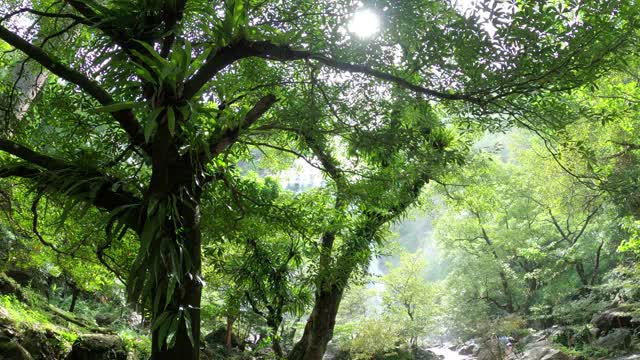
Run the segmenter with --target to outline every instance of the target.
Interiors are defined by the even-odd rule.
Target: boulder
[[[31,288],[40,292],[46,292],[48,288],[47,280],[47,276],[45,273],[38,271],[32,271],[15,268],[6,270],[6,275],[16,281],[20,286],[24,287],[28,286]]]
[[[74,342],[72,349],[67,358],[67,360],[127,360],[127,354],[123,342],[119,337],[114,335],[94,334],[90,334],[88,335],[83,335]]]
[[[19,335],[13,326],[13,324],[7,317],[3,316],[2,308],[0,308],[0,358],[10,360],[33,360],[32,356],[29,353],[19,342]]]
[[[266,347],[254,352],[253,355],[256,359],[261,359],[259,360],[266,359],[271,359],[275,358],[275,355],[271,347]]]
[[[419,348],[414,348],[411,353],[412,353],[412,359],[415,360],[439,360],[444,359],[444,356],[438,355],[433,352],[433,351],[425,349]]]
[[[627,355],[619,357],[617,357],[610,360],[640,360],[640,354],[629,354],[631,355]]]
[[[557,349],[551,339],[564,338],[569,334],[564,327],[555,326],[549,329],[543,330],[532,334],[523,339],[521,343],[524,347],[521,353],[514,353],[512,357],[521,360],[570,360],[571,357]]]
[[[341,349],[334,343],[333,342],[329,342],[326,349],[325,353],[323,357],[323,360],[350,360],[350,355],[348,351],[346,350]]]
[[[64,348],[61,341],[59,340],[54,332],[48,329],[44,330],[28,329],[23,334],[21,344],[30,354],[34,360],[48,360],[61,358],[64,353]]]
[[[0,339],[0,358],[7,360],[33,360],[33,359],[27,350],[22,347],[19,343],[12,341],[5,341],[4,339]]]
[[[33,275],[23,270],[19,269],[10,269],[6,271],[6,275],[18,283],[22,286],[28,286],[32,280],[33,279]]]
[[[521,359],[526,360],[569,360],[572,358],[559,350],[548,347],[543,348],[536,348],[523,353]]]
[[[458,353],[461,355],[465,355],[465,356],[477,354],[477,353],[479,349],[478,345],[474,343],[466,343],[459,349]]]
[[[12,278],[8,276],[4,273],[0,273],[0,294],[7,295],[15,295],[17,299],[23,302],[27,302],[28,300],[22,291],[19,284]]]
[[[600,338],[596,341],[596,345],[613,350],[618,350],[627,349],[630,347],[632,338],[632,330],[625,328],[616,328],[606,335]]]
[[[218,346],[224,347],[226,345],[225,341],[226,335],[226,329],[222,327],[215,330],[208,334],[204,337],[204,341],[208,347],[214,348]],[[232,348],[239,348],[244,351],[244,345],[237,336],[236,334],[232,334]]]
[[[617,308],[610,309],[598,314],[595,314],[592,318],[591,323],[602,332],[606,333],[613,329],[618,328],[631,327],[635,324],[632,322],[633,318],[632,313],[628,312],[623,308],[619,307]]]
[[[110,325],[116,321],[118,317],[117,315],[108,313],[103,313],[105,314],[97,314],[95,317],[96,324],[102,327]]]

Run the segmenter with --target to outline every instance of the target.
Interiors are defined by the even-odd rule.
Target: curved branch
[[[434,98],[446,100],[462,100],[479,104],[484,102],[481,98],[465,94],[444,92],[438,91],[414,84],[401,77],[363,65],[350,63],[321,54],[314,53],[304,50],[293,50],[289,45],[278,45],[268,41],[254,41],[242,40],[226,46],[213,53],[206,59],[204,64],[194,76],[185,83],[183,95],[187,98],[191,98],[209,81],[224,68],[243,58],[258,57],[270,60],[284,62],[302,60],[313,60],[331,68],[352,73],[359,73],[392,83],[408,90]]]
[[[55,13],[40,11],[30,8],[21,8],[11,12],[0,18],[0,23],[14,16],[24,13],[29,13],[43,17],[55,18],[68,19],[72,19],[80,23],[88,24],[88,21],[84,18],[73,14],[67,13]]]
[[[9,140],[3,139],[0,138],[0,150],[20,158],[32,164],[51,170],[60,170],[70,167],[65,162],[43,154],[38,153],[24,146]]]
[[[133,194],[122,189],[114,191],[115,186],[120,181],[95,169],[82,168],[74,164],[42,154],[36,152],[12,141],[0,139],[0,150],[25,160],[26,163],[14,166],[8,166],[0,169],[0,178],[15,177],[37,179],[38,183],[59,192],[69,191],[69,188],[61,188],[62,185],[58,185],[61,175],[67,176],[66,172],[78,177],[78,183],[72,186],[73,191],[68,195],[73,196],[82,201],[88,202],[101,209],[110,210],[123,206],[140,203],[139,199]],[[85,196],[92,193],[94,196]],[[46,170],[41,170],[35,167],[41,168]]]
[[[114,104],[115,102],[109,93],[108,93],[97,83],[78,71],[67,66],[61,62],[53,58],[40,48],[30,43],[6,28],[0,25],[0,38],[12,46],[21,51],[47,69],[52,73],[67,81],[76,85],[99,102],[103,106]],[[121,127],[129,136],[134,144],[139,145],[144,144],[144,138],[141,126],[137,121],[132,111],[128,110],[122,110],[111,113]]]
[[[69,255],[59,249],[53,244],[45,240],[42,236],[38,230],[38,206],[43,193],[41,192],[36,195],[36,196],[32,204],[31,209],[33,215],[32,224],[32,231],[40,242],[41,243],[55,252],[62,255]]]
[[[236,142],[242,130],[246,130],[252,125],[265,113],[274,105],[277,100],[275,96],[270,94],[264,96],[248,111],[243,120],[238,126],[227,129],[217,136],[214,137],[210,143],[210,150],[209,148],[211,159],[221,153],[231,145]]]

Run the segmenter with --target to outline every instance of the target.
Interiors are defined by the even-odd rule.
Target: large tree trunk
[[[159,334],[157,328],[152,334],[152,360],[199,360],[200,340],[200,309],[202,286],[200,278],[201,266],[201,239],[199,205],[195,203],[181,203],[178,209],[182,218],[183,233],[181,238],[184,243],[193,264],[191,274],[186,274],[182,281],[182,286],[175,291],[169,308],[178,309],[186,309],[190,317],[190,324],[185,324],[185,317],[181,319],[175,338],[175,343],[173,347],[169,347],[165,342],[161,347],[157,347]],[[196,201],[199,202],[199,194],[198,197]]]
[[[151,242],[153,256],[160,258],[152,259],[151,264],[159,263],[158,268],[150,268],[151,275],[156,277],[155,292],[151,297],[170,298],[165,310],[161,303],[158,309],[151,298],[153,312],[153,322],[157,321],[163,312],[175,313],[180,318],[175,336],[175,343],[168,342],[167,332],[161,333],[162,326],[157,326],[152,333],[152,360],[199,360],[200,338],[200,307],[202,287],[201,275],[201,251],[200,200],[202,189],[197,184],[195,171],[196,167],[188,158],[181,158],[175,140],[168,127],[168,122],[166,118],[160,123],[152,144],[152,171],[147,201],[150,205],[154,199],[159,205],[147,209],[147,221],[152,221],[152,216],[157,216],[154,223],[160,223],[156,242]],[[181,276],[174,289],[169,290],[170,275]],[[175,258],[183,250],[187,256]],[[170,248],[182,246],[182,249],[176,249],[171,253]],[[161,99],[170,95],[162,94]],[[165,210],[160,212],[161,204]],[[170,250],[163,250],[163,240],[164,247]],[[172,290],[173,294],[166,294]]]
[[[344,290],[343,286],[333,285],[329,290],[321,290],[316,294],[316,298],[313,310],[307,321],[302,338],[298,341],[288,356],[288,360],[321,360],[326,350],[327,345],[332,338],[337,314],[339,306]]]

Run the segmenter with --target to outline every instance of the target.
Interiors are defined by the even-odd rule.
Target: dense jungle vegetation
[[[436,359],[446,346],[462,353],[459,358],[548,360],[636,358],[640,352],[640,73],[637,36],[640,7],[634,0],[517,0],[314,0],[5,0],[0,3],[0,359],[323,359]]]

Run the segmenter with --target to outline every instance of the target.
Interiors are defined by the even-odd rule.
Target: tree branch
[[[352,73],[359,73],[392,83],[411,91],[431,97],[446,100],[462,100],[474,103],[484,103],[481,98],[465,94],[444,92],[426,88],[412,83],[398,76],[363,65],[345,62],[325,55],[313,53],[305,50],[293,50],[289,45],[278,45],[268,41],[255,41],[241,40],[224,47],[213,53],[206,59],[204,64],[194,76],[185,83],[183,95],[188,99],[195,95],[201,88],[219,72],[226,67],[243,58],[258,57],[270,60],[284,62],[302,60],[314,60],[326,66],[339,70]]]
[[[42,193],[38,193],[35,198],[32,204],[31,210],[33,215],[32,224],[32,230],[35,235],[40,242],[41,243],[55,252],[62,255],[69,255],[64,252],[60,250],[53,244],[45,240],[42,236],[38,230],[38,208],[39,202],[43,194]]]
[[[67,13],[55,13],[40,11],[30,8],[21,8],[11,12],[0,18],[0,23],[10,18],[19,14],[25,13],[29,13],[43,17],[56,18],[68,19],[72,19],[80,23],[87,24],[87,20],[79,16],[73,14]]]
[[[83,201],[88,202],[101,209],[109,211],[122,206],[141,203],[139,199],[133,194],[121,189],[116,191],[112,189],[120,181],[95,169],[85,168],[42,154],[38,153],[12,141],[0,139],[0,150],[25,160],[28,163],[0,168],[0,178],[15,177],[37,179],[37,183],[43,186],[59,192],[69,191],[71,186],[72,191],[69,195]],[[60,182],[60,178],[67,178],[74,175],[78,181],[71,185],[67,182]],[[33,165],[45,169],[44,171],[34,167]]]
[[[78,71],[69,67],[50,56],[40,48],[28,42],[19,36],[0,25],[0,38],[21,51],[47,69],[52,73],[67,81],[76,85],[99,102],[101,105],[106,106],[115,103],[112,97],[97,83]],[[111,113],[121,127],[129,136],[133,144],[140,145],[145,144],[142,129],[131,110],[121,110]]]
[[[265,113],[270,109],[277,100],[275,96],[271,94],[263,96],[248,112],[243,120],[238,126],[227,129],[210,141],[210,153],[211,159],[221,153],[237,140],[242,130],[246,130],[252,125]]]
[[[68,164],[62,161],[43,154],[38,153],[19,144],[12,141],[0,138],[0,151],[3,151],[20,158],[32,164],[51,170],[59,170],[68,168]]]

